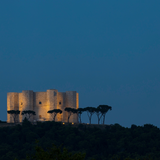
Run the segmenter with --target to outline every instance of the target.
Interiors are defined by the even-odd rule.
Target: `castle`
[[[18,117],[18,122],[22,122],[25,117],[25,115],[21,115],[22,111],[27,110],[33,110],[37,114],[32,117],[32,120],[37,121],[51,121],[53,120],[52,116],[48,113],[46,113],[50,110],[56,109],[60,109],[62,110],[62,114],[57,114],[56,119],[56,121],[67,122],[68,113],[64,110],[66,107],[75,108],[75,109],[79,108],[79,94],[75,91],[58,92],[58,90],[54,89],[50,89],[45,92],[34,92],[31,90],[23,90],[22,93],[12,92],[7,93],[7,111],[10,110],[17,110],[21,111]],[[78,118],[76,114],[75,114],[70,117],[70,122],[76,123],[78,122]],[[7,122],[9,123],[13,123],[13,117],[9,114],[7,112]]]

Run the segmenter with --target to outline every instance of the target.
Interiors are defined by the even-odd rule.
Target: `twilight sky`
[[[48,89],[56,89],[60,92],[74,90],[79,91],[80,107],[84,107],[91,106],[96,107],[100,104],[109,104],[113,109],[106,114],[106,123],[111,124],[118,123],[123,126],[128,127],[132,124],[141,125],[149,123],[160,127],[160,30],[160,0],[120,0],[109,1],[105,0],[80,0],[82,1],[66,0],[57,1],[49,0],[46,1],[42,0],[15,0],[0,0],[0,97],[1,105],[0,120],[6,120],[6,106],[7,92],[21,92],[22,90],[45,91]],[[82,118],[83,122],[88,123],[88,118],[86,112]],[[97,118],[94,114],[92,123],[97,123]]]

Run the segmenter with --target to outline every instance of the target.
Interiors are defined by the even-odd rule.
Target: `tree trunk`
[[[89,119],[91,125],[91,115],[89,118]]]
[[[80,116],[80,125],[81,123],[81,114]]]
[[[55,113],[54,116],[54,120],[55,122],[56,115]]]
[[[101,118],[99,113],[97,113],[98,124],[99,126],[100,120]]]
[[[99,115],[97,113],[98,124],[99,126]]]
[[[68,112],[68,122],[69,124],[69,119],[72,113]]]
[[[28,119],[29,120],[30,120],[31,114],[29,114]]]
[[[103,116],[103,126],[105,122],[105,113]]]

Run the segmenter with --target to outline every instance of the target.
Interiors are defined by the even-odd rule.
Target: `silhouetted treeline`
[[[98,123],[99,125],[100,123],[101,118],[103,120],[103,124],[105,124],[105,119],[106,113],[110,110],[112,110],[112,107],[108,105],[100,105],[97,107],[93,107],[77,108],[78,109],[67,107],[66,106],[65,111],[68,112],[67,119],[68,119],[68,123],[70,122],[69,120],[71,116],[71,115],[76,114],[78,118],[78,122],[81,123],[81,116],[83,112],[87,112],[88,118],[89,118],[89,122],[91,125],[91,121],[93,114],[95,114],[97,115]],[[33,116],[33,117],[32,121],[36,121],[38,120],[34,119],[34,115],[36,115],[36,112],[32,110],[25,110],[21,112],[20,110],[8,110],[7,113],[11,115],[12,118],[14,123],[18,123],[19,121],[19,117],[18,119],[19,114],[24,115],[25,115],[25,119],[26,117],[30,122],[31,120],[30,118]],[[56,119],[57,114],[61,114],[63,111],[60,109],[51,109],[53,110],[49,110],[47,113],[51,114],[51,116],[54,122]]]
[[[113,125],[109,125],[102,129],[94,127],[90,127],[86,125],[80,124],[76,127],[73,127],[71,124],[66,126],[61,123],[55,122],[38,122],[37,125],[32,125],[29,121],[25,120],[22,125],[17,125],[13,127],[6,127],[0,128],[0,160],[11,160],[15,158],[19,160],[25,159],[27,155],[34,154],[35,142],[37,140],[39,141],[39,145],[45,150],[48,148],[52,147],[52,143],[58,146],[66,147],[69,152],[75,153],[79,152],[86,153],[86,159],[89,160],[93,158],[97,160],[119,160],[123,160],[128,157],[135,159],[141,158],[145,160],[149,157],[154,160],[160,160],[160,129],[155,126],[148,124],[141,126],[132,125],[131,128],[127,128],[123,127],[118,124]]]

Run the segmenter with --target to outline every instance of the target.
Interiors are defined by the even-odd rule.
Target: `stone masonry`
[[[22,115],[21,116],[22,111],[27,110],[31,110],[35,111],[36,115],[30,120],[34,121],[49,121],[53,120],[51,115],[47,112],[50,110],[56,109],[60,109],[62,110],[62,114],[57,114],[56,119],[56,121],[67,122],[67,118],[68,114],[64,109],[67,107],[73,108],[77,109],[79,106],[79,94],[75,91],[58,92],[58,90],[54,89],[50,89],[45,92],[34,92],[31,90],[25,90],[21,92],[23,93],[11,92],[7,93],[7,111],[10,110],[17,110],[21,111],[20,115],[19,116],[17,121],[22,122],[26,115]],[[76,123],[78,122],[78,118],[76,114],[75,114],[70,117],[70,122]],[[11,115],[7,113],[7,122],[9,123],[13,123],[13,119]]]

